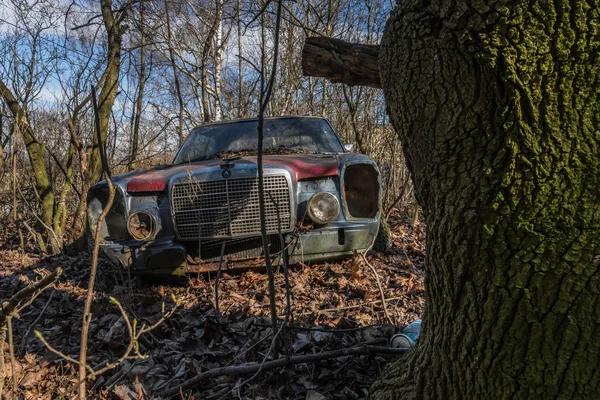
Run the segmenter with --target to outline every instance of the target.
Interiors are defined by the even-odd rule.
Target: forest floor
[[[219,283],[219,316],[215,308],[214,276],[192,277],[188,282],[155,284],[127,278],[127,273],[101,262],[89,338],[88,363],[96,368],[119,359],[128,346],[129,336],[126,321],[110,298],[117,298],[132,322],[135,317],[138,327],[155,323],[178,302],[177,309],[154,329],[140,336],[139,351],[145,357],[127,359],[89,383],[91,398],[114,399],[152,399],[202,372],[216,368],[264,361],[272,344],[267,273],[258,271],[224,274]],[[382,306],[381,293],[372,270],[361,258],[318,265],[296,265],[289,270],[291,303],[290,328],[285,331],[285,352],[293,357],[364,345],[389,346],[390,337],[422,314],[424,303],[425,226],[419,223],[414,230],[407,217],[396,215],[390,218],[394,247],[386,254],[370,252],[367,258],[377,272],[386,298],[387,316]],[[75,398],[77,382],[77,367],[60,356],[50,352],[34,333],[37,329],[52,347],[71,357],[78,359],[82,314],[91,260],[86,254],[45,257],[31,253],[22,254],[9,243],[0,242],[0,304],[22,288],[60,266],[64,271],[58,282],[43,292],[13,320],[14,360],[11,364],[8,342],[3,347],[6,375],[2,399],[12,399],[13,363],[17,386],[17,398],[36,399]],[[346,356],[236,376],[223,375],[205,380],[183,394],[177,394],[171,398],[203,399],[235,398],[244,399],[357,399],[365,397],[370,386],[386,364],[397,359],[398,355],[369,354]],[[285,317],[286,295],[283,272],[276,273],[277,309],[280,318]]]

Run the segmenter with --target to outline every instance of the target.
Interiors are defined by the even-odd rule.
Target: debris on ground
[[[124,360],[115,368],[90,381],[89,387],[95,397],[106,399],[151,399],[201,373],[216,368],[268,361],[272,348],[272,340],[267,275],[261,271],[223,273],[219,281],[219,313],[215,309],[215,275],[190,276],[188,282],[144,282],[101,261],[89,337],[88,362],[95,370],[120,359],[130,341],[127,321],[110,298],[115,297],[122,305],[130,321],[135,320],[138,327],[154,324],[178,302],[179,306],[171,317],[140,337],[138,350],[145,356]],[[394,245],[386,254],[371,252],[366,258],[376,271],[381,284],[392,326],[384,312],[381,293],[372,270],[358,257],[340,262],[315,265],[294,265],[289,272],[291,303],[288,323],[291,327],[282,331],[284,345],[280,352],[293,356],[313,354],[361,345],[388,346],[390,337],[422,315],[424,299],[425,226],[419,223],[413,230],[409,218],[393,215],[390,219]],[[73,398],[77,392],[77,366],[52,352],[35,336],[38,330],[48,343],[63,354],[78,359],[82,311],[85,298],[90,260],[84,253],[44,257],[31,253],[22,254],[8,239],[0,249],[0,302],[4,302],[22,288],[62,266],[64,271],[58,282],[42,293],[13,320],[14,362],[18,398],[35,399]],[[357,399],[366,397],[369,388],[384,366],[399,356],[380,354],[369,354],[330,359],[310,364],[300,364],[252,375],[218,377],[207,380],[192,390],[194,399],[242,398],[247,399]],[[286,317],[286,291],[283,271],[276,273],[277,309],[280,321]],[[6,374],[2,398],[11,399],[13,369],[6,341],[3,348]]]

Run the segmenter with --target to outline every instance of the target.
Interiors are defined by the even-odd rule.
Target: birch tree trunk
[[[380,51],[381,78],[392,123],[400,135],[428,228],[426,284],[427,301],[421,338],[409,356],[387,369],[372,389],[370,399],[600,399],[600,182],[600,23],[597,1],[525,2],[410,0],[400,2],[387,23]]]
[[[215,91],[214,119],[215,121],[219,121],[223,119],[223,112],[221,100],[222,76],[223,53],[224,49],[223,38],[223,0],[216,0],[216,8],[215,23],[216,25],[214,59],[215,67],[214,77],[215,83],[214,93]]]

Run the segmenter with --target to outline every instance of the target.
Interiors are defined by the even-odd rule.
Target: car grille
[[[234,237],[260,235],[260,218],[259,211],[258,178],[249,178],[202,182],[196,182],[174,183],[171,194],[174,222],[179,239],[184,240],[191,240],[203,238]],[[267,233],[278,233],[278,211],[282,231],[288,231],[291,226],[290,188],[286,176],[264,176],[265,200],[265,216]]]

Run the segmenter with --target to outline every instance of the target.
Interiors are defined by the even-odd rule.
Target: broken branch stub
[[[304,76],[324,77],[334,83],[342,83],[353,86],[368,86],[381,89],[378,60],[380,46],[351,43],[337,39],[325,37],[308,37],[305,42],[302,53],[302,70]]]

